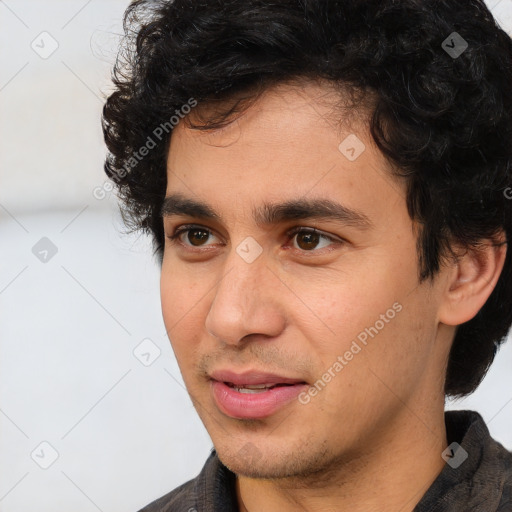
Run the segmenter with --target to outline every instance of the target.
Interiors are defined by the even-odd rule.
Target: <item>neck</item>
[[[407,408],[387,426],[386,432],[380,432],[377,439],[365,440],[365,448],[349,459],[342,453],[335,464],[313,475],[270,480],[253,479],[241,476],[237,477],[236,488],[240,512],[320,512],[332,512],[346,510],[353,512],[411,512],[445,466],[441,454],[447,445],[443,407],[427,417]]]

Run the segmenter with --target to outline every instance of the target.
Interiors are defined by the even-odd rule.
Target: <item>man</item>
[[[512,260],[506,245],[512,233],[511,168],[512,154],[512,43],[481,0],[298,1],[228,0],[205,1],[132,2],[125,15],[127,51],[115,66],[114,90],[104,108],[103,127],[109,154],[104,168],[117,183],[127,221],[153,235],[160,265],[163,318],[189,395],[215,446],[200,475],[143,509],[147,511],[231,512],[346,511],[357,512],[512,511],[512,454],[491,438],[481,416],[473,411],[444,412],[445,396],[462,397],[475,391],[512,323]]]

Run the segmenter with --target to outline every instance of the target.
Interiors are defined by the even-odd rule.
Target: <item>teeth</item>
[[[259,385],[244,385],[243,388],[250,389],[262,389],[271,387],[274,385],[266,384],[263,384]]]
[[[256,388],[252,387],[251,388],[247,387],[242,387],[240,388],[235,386],[234,389],[238,392],[246,394],[250,394],[261,393],[271,388],[265,387],[266,386]]]
[[[251,393],[260,393],[279,386],[288,386],[292,384],[270,384],[250,385],[238,386],[232,383],[226,382],[227,385],[238,392],[250,394]]]
[[[247,385],[242,386],[238,386],[231,384],[229,385],[238,392],[250,394],[259,393],[266,391],[271,388],[274,387],[274,384]]]

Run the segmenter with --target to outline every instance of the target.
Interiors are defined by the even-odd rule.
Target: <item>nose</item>
[[[274,337],[279,335],[284,329],[286,325],[286,318],[283,303],[279,300],[282,296],[284,286],[267,264],[264,251],[255,261],[248,263],[234,249],[226,260],[223,276],[217,286],[205,323],[206,330],[212,335],[225,343],[233,345],[238,344],[248,337],[257,336]]]

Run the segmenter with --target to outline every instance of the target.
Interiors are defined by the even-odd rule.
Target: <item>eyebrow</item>
[[[253,210],[253,217],[257,225],[264,226],[281,223],[286,221],[312,219],[321,220],[334,220],[349,226],[364,229],[369,229],[373,227],[371,220],[363,213],[328,199],[309,199],[302,198],[279,203],[265,203],[261,206]],[[187,197],[180,193],[174,193],[164,198],[161,210],[161,216],[166,217],[182,215],[222,222],[222,217],[207,203]]]

